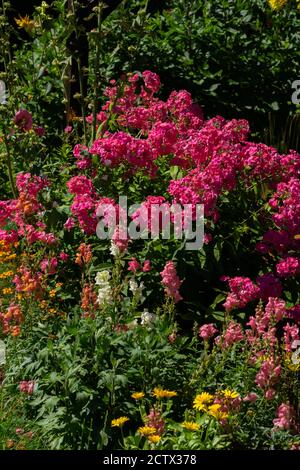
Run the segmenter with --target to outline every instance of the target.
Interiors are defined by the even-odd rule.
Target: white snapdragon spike
[[[107,270],[102,270],[104,271],[99,271],[96,275],[95,280],[95,284],[99,286],[101,286],[108,283],[111,277],[110,272]]]
[[[110,303],[111,302],[112,294],[112,290],[110,284],[111,275],[109,271],[108,270],[104,270],[97,273],[95,279],[95,284],[99,287],[97,300],[99,305],[100,306],[106,303]]]
[[[120,253],[119,249],[118,248],[114,243],[115,242],[111,241],[110,251],[111,255],[115,257],[119,255]]]
[[[153,313],[149,312],[146,308],[143,313],[141,315],[141,325],[147,327],[152,327],[156,320],[157,317],[158,316]]]
[[[106,303],[111,303],[112,295],[112,293],[110,285],[108,284],[109,285],[102,287],[100,290],[99,288],[97,300],[99,305],[100,306]]]

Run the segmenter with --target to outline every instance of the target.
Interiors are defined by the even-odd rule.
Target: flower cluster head
[[[231,291],[226,300],[224,304],[225,310],[230,311],[236,308],[243,308],[250,302],[257,299],[259,295],[259,287],[254,284],[249,278],[243,277],[235,277],[233,278],[225,278],[225,280],[228,280],[229,286]]]
[[[286,257],[278,263],[277,262],[276,269],[277,273],[279,277],[284,278],[294,277],[300,274],[300,259],[295,257]]]
[[[167,296],[172,298],[173,299],[175,303],[180,301],[182,298],[180,294],[179,293],[179,289],[182,282],[179,278],[176,271],[175,265],[173,261],[168,261],[165,266],[163,270],[160,274],[162,278],[162,283],[165,289],[165,292]]]

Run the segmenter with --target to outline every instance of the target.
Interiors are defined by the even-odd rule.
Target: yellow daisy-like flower
[[[199,411],[206,410],[206,405],[211,403],[214,397],[210,394],[206,392],[202,392],[196,396],[193,402],[193,408]]]
[[[57,313],[57,310],[55,308],[51,308],[47,311],[51,314],[53,314]]]
[[[270,6],[273,10],[279,10],[285,6],[287,2],[287,0],[268,0],[268,2]]]
[[[56,293],[55,289],[51,289],[53,290],[50,290],[49,295],[49,297],[53,298],[54,296],[55,298]]]
[[[13,293],[13,289],[11,288],[3,288],[2,291],[3,294],[6,295],[11,294]]]
[[[148,435],[148,440],[152,443],[158,443],[160,441],[161,437],[158,435],[150,435],[149,437]]]
[[[129,418],[124,416],[121,416],[121,417],[114,419],[111,422],[111,427],[119,427],[121,428],[128,420],[129,422]]]
[[[13,274],[13,271],[7,271],[0,274],[0,279],[5,279],[5,278],[13,276],[14,272]]]
[[[30,19],[28,15],[23,16],[25,17],[19,17],[19,19],[15,18],[15,21],[19,28],[22,28],[27,29],[31,31],[36,25],[35,21]]]
[[[143,435],[146,436],[152,435],[156,433],[157,431],[155,427],[151,426],[143,426],[138,428],[138,433]]]
[[[198,431],[200,429],[200,425],[197,423],[188,421],[184,421],[181,425],[181,426],[190,431]]]
[[[156,397],[158,399],[167,398],[171,398],[177,396],[177,392],[173,391],[166,390],[155,387],[152,393],[152,395]]]
[[[234,399],[239,397],[239,396],[238,392],[229,390],[230,389],[226,389],[222,391],[221,390],[221,394],[227,399]]]
[[[137,400],[141,399],[146,395],[142,392],[135,392],[130,396],[134,399]]]
[[[223,420],[227,418],[229,414],[222,411],[221,410],[221,405],[219,404],[212,404],[212,405],[208,407],[208,409],[207,413],[212,416],[218,420]]]

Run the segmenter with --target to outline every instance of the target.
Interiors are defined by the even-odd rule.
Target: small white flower
[[[130,279],[129,284],[129,288],[133,295],[137,295],[141,296],[144,288],[145,287],[143,282],[142,281],[139,285],[134,279]]]
[[[150,327],[151,328],[155,322],[157,317],[154,313],[152,313],[145,309],[143,313],[141,315],[141,325],[146,327]]]

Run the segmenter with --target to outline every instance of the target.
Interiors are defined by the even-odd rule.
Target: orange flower
[[[18,326],[13,326],[11,329],[11,333],[13,337],[15,337],[19,336],[21,332],[21,328]]]

